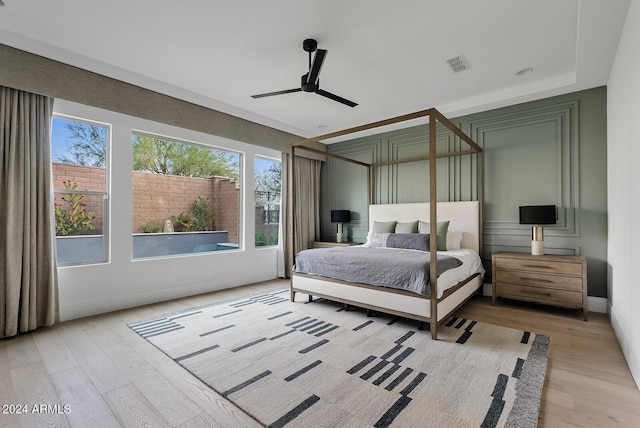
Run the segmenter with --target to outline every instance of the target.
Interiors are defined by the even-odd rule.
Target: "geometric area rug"
[[[202,381],[264,425],[271,427],[536,427],[550,344],[549,337],[451,316],[442,326],[437,341],[431,340],[429,330],[417,330],[417,322],[376,312],[370,317],[356,307],[346,312],[343,305],[323,299],[317,299],[310,303],[289,302],[289,289],[284,289],[235,300],[193,308],[161,317],[129,324],[130,328],[155,346]]]

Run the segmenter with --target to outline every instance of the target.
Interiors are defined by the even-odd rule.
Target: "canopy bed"
[[[457,279],[452,272],[460,269],[454,268],[439,275],[439,270],[448,254],[437,251],[446,249],[438,236],[439,228],[443,222],[449,222],[449,230],[457,232],[461,239],[460,248],[476,254],[478,262],[482,244],[482,169],[481,148],[441,113],[433,108],[418,112],[308,139],[292,144],[291,161],[296,163],[296,150],[314,152],[355,164],[366,167],[369,205],[369,238],[363,247],[390,246],[406,252],[397,259],[409,259],[414,257],[414,252],[422,253],[429,265],[426,289],[416,290],[399,289],[403,284],[380,283],[342,276],[348,269],[342,274],[320,274],[312,267],[306,272],[298,267],[291,274],[291,300],[295,302],[295,294],[299,292],[369,309],[397,315],[429,323],[432,339],[437,339],[438,326],[452,313],[472,296],[482,285],[482,265],[475,261],[471,263],[479,267]],[[423,117],[429,118],[428,137],[429,154],[425,156],[370,164],[316,149],[313,144],[324,140]],[[429,160],[429,202],[402,204],[371,204],[371,171],[378,166]],[[437,158],[476,155],[478,178],[478,201],[460,202],[437,202],[436,171]],[[470,147],[466,150],[441,153],[436,152],[437,123],[441,124]],[[421,227],[422,237],[403,234],[375,234],[376,222],[418,223]],[[354,247],[347,249],[357,256],[366,259],[366,248]],[[425,240],[423,249],[429,252],[417,251],[416,244],[420,239]],[[295,249],[289,246],[289,259],[294,260]],[[290,194],[291,207],[296,206],[293,190]],[[295,222],[291,222],[291,235],[296,234]],[[390,238],[401,245],[388,245]],[[292,173],[291,186],[296,186],[296,180]],[[327,249],[326,253],[341,251],[337,249]],[[385,241],[383,245],[375,244],[378,239]],[[465,256],[461,251],[452,257]],[[377,256],[382,253],[369,251],[372,255]],[[345,260],[342,254],[332,256]],[[299,253],[304,253],[324,250],[318,249]],[[333,264],[329,259],[324,265]],[[441,283],[449,282],[444,288]],[[463,266],[467,267],[469,263],[463,262]]]

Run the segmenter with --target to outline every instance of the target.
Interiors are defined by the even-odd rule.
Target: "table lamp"
[[[343,223],[350,223],[350,210],[331,210],[331,223],[337,223],[337,237],[336,242],[343,242]]]
[[[535,206],[519,206],[519,224],[525,224],[532,225],[532,233],[531,250],[532,255],[544,255],[543,225],[556,224],[556,205],[537,205]]]

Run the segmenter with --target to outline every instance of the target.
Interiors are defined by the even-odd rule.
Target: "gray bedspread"
[[[346,281],[397,288],[414,292],[423,295],[429,295],[429,286],[430,252],[392,248],[359,247],[340,247],[305,250],[297,254],[295,259],[294,272],[312,274]],[[463,262],[456,258],[438,254],[437,271],[438,276],[448,270],[460,266]]]

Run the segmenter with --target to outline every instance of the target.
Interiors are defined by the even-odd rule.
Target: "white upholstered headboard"
[[[479,253],[480,231],[479,217],[480,219],[479,206],[479,201],[466,201],[464,202],[441,202],[437,203],[437,222],[450,221],[449,230],[463,232],[461,247],[472,249]],[[372,230],[374,221],[388,221],[409,222],[419,220],[428,222],[430,215],[430,203],[403,203],[401,204],[374,204],[369,206],[369,230]]]

